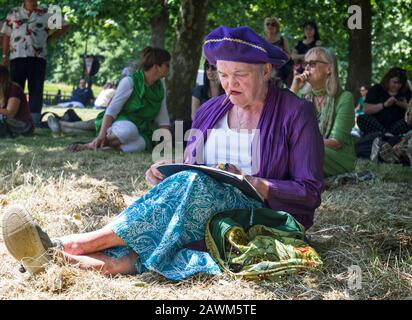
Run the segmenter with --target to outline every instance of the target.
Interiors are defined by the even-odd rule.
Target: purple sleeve
[[[321,199],[321,194],[323,183],[323,170],[324,148],[323,140],[318,127],[313,110],[312,104],[308,103],[304,103],[292,117],[290,121],[291,128],[288,139],[289,143],[284,152],[289,152],[289,176],[288,180],[274,180],[268,179],[270,183],[268,201],[270,207],[299,208],[302,213],[312,211],[319,206]]]

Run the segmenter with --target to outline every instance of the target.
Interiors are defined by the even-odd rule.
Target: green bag
[[[284,275],[321,267],[322,262],[317,252],[304,241],[305,237],[304,227],[300,224],[289,214],[285,212],[272,210],[267,208],[259,208],[254,210],[242,209],[229,210],[217,213],[210,218],[206,226],[205,240],[209,253],[224,271],[234,276],[252,280],[272,280]]]

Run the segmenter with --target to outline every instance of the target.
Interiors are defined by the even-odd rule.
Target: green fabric
[[[131,77],[133,81],[133,92],[114,121],[127,120],[132,122],[137,126],[139,133],[145,140],[147,149],[149,150],[153,147],[152,142],[152,137],[153,133],[156,128],[154,122],[155,119],[160,112],[162,101],[164,97],[164,89],[160,79],[150,86],[147,86],[144,81],[144,74],[143,70],[137,70]],[[99,132],[104,118],[105,110],[97,116],[95,123],[96,125],[96,131]]]
[[[359,110],[356,111],[356,116],[362,115],[364,114],[363,105],[364,107],[364,102],[365,98],[362,96],[361,96],[358,101],[359,106]]]
[[[338,150],[327,147],[325,147],[324,172],[325,177],[332,176],[349,172],[354,171],[356,162],[356,156],[354,146],[356,141],[356,137],[352,136],[351,131],[355,123],[354,100],[352,94],[345,90],[336,100],[334,123],[330,135],[326,138],[338,140],[342,144],[342,148]]]
[[[329,119],[331,108],[322,108],[320,113],[317,112],[317,117],[319,121],[325,121],[323,128],[329,133],[322,136],[326,139],[334,139],[340,142],[342,146],[339,150],[334,149],[329,147],[325,147],[324,160],[324,176],[327,177],[341,174],[355,170],[356,156],[354,146],[357,138],[351,135],[352,128],[354,127],[355,123],[354,99],[351,93],[347,91],[343,91],[335,100],[332,117],[333,121],[329,122],[324,119]],[[325,98],[325,105],[329,101]],[[302,97],[303,96],[300,92],[298,96]],[[308,94],[303,97],[308,98]],[[320,115],[325,112],[324,116]]]
[[[265,208],[253,209],[255,210],[240,209],[230,210],[218,213],[211,217],[207,223],[205,238],[209,253],[224,271],[234,276],[252,280],[274,280],[280,276],[310,269],[316,269],[322,265],[322,261],[314,249],[304,242],[304,227],[300,224],[288,213]]]

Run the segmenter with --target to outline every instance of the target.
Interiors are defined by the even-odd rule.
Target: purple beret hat
[[[255,33],[250,27],[244,26],[233,28],[225,26],[220,26],[207,35],[204,44],[204,52],[207,59],[211,64],[216,64],[216,60],[221,60],[258,64],[271,63],[277,69],[288,61],[287,55],[279,48],[269,43],[264,39]]]

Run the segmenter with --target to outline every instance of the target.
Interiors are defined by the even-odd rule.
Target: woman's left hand
[[[151,167],[147,170],[145,175],[146,179],[146,181],[150,183],[152,185],[156,185],[163,181],[165,177],[163,175],[157,168],[158,166],[162,164],[166,164],[173,163],[173,160],[161,160],[151,165]]]

